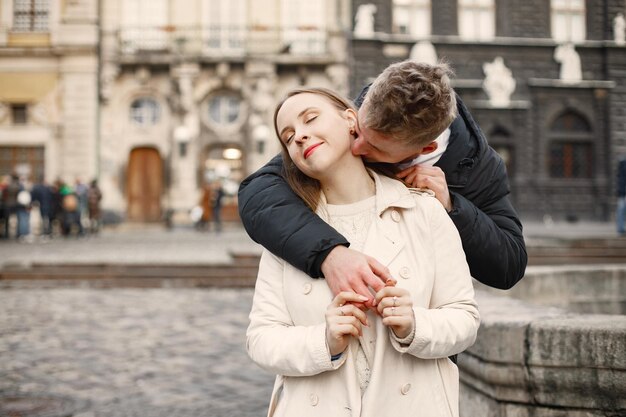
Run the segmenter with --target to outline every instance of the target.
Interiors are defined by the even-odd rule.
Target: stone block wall
[[[626,316],[617,311],[615,315],[597,314],[579,314],[567,309],[547,305],[546,298],[571,300],[582,293],[619,297],[626,281],[626,266],[589,267],[585,266],[573,269],[547,267],[529,268],[526,278],[509,292],[490,290],[478,285],[477,298],[482,319],[476,344],[459,356],[458,363],[461,375],[461,417],[614,417],[626,414],[626,349]],[[533,303],[542,294],[544,305]],[[606,299],[599,296],[596,303],[604,304]]]

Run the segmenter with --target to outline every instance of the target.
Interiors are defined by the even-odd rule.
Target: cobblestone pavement
[[[253,290],[179,289],[120,289],[106,290],[74,289],[54,289],[50,290],[7,290],[0,292],[0,395],[10,393],[63,396],[87,405],[79,417],[248,417],[265,415],[274,378],[253,364],[245,352],[245,334]]]

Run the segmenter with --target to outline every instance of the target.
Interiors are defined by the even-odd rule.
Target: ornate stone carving
[[[374,31],[375,18],[374,16],[377,11],[376,5],[372,4],[363,4],[358,7],[355,18],[354,37],[364,38],[373,37],[375,32]]]
[[[555,49],[554,58],[557,62],[561,64],[560,71],[560,80],[570,83],[574,83],[582,80],[581,60],[578,54],[575,50],[573,44],[568,43],[566,44],[560,45]]]
[[[483,64],[483,70],[486,76],[483,85],[483,90],[487,93],[491,105],[495,107],[508,107],[510,104],[510,98],[516,87],[516,82],[512,75],[511,71],[504,64],[502,57],[496,57],[493,62],[488,62]]]
[[[438,61],[436,50],[434,46],[431,42],[427,41],[420,41],[413,46],[410,53],[410,59],[417,62],[421,62],[433,65],[436,65]]]

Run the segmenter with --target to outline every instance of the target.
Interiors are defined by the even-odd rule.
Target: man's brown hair
[[[434,65],[408,60],[390,65],[375,79],[366,95],[363,104],[366,116],[360,121],[367,127],[411,146],[422,147],[434,141],[452,122],[456,116],[456,98],[450,82],[451,70],[447,64],[441,63]]]

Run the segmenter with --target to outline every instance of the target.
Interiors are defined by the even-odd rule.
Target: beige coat
[[[457,367],[446,357],[461,352],[473,344],[480,322],[470,275],[457,230],[440,203],[430,194],[408,190],[399,182],[374,174],[376,182],[376,217],[370,228],[364,251],[388,267],[400,286],[409,290],[413,298],[416,327],[414,340],[408,347],[397,343],[380,319],[369,313],[370,328],[364,328],[361,344],[366,349],[375,349],[369,386],[361,398],[355,363],[359,342],[355,338],[341,359],[331,363],[325,337],[325,312],[333,297],[324,279],[313,279],[267,251],[262,255],[247,335],[247,347],[250,357],[263,368],[278,375],[270,403],[269,416],[305,417],[310,416],[332,417],[349,416],[375,417],[396,416],[458,416],[459,377]]]

